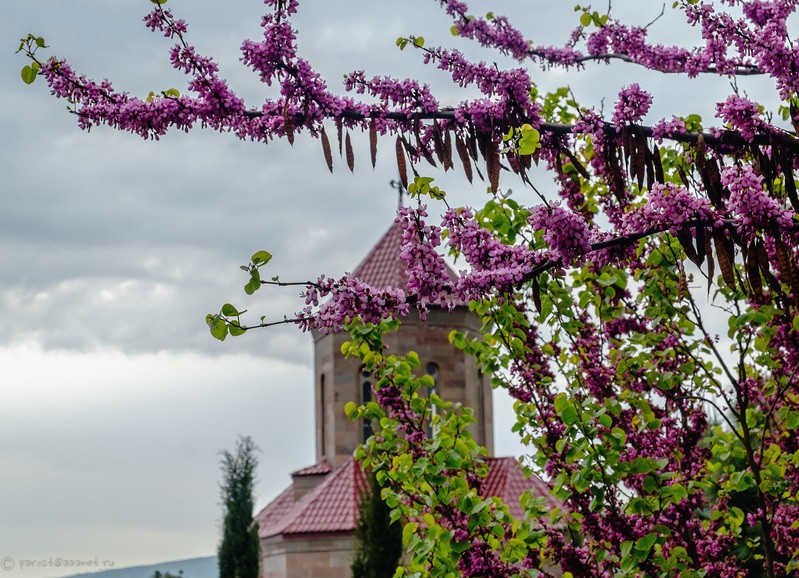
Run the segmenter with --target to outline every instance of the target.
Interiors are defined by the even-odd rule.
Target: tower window
[[[325,389],[325,377],[323,373],[320,378],[319,405],[318,403],[320,441],[321,455],[326,456],[326,430],[325,432],[326,422],[325,410],[326,406]]]
[[[433,362],[431,362],[426,365],[426,374],[432,378],[433,382],[433,386],[428,388],[427,394],[428,400],[432,394],[439,395],[439,365]],[[431,405],[430,421],[428,422],[427,431],[428,437],[432,437],[433,432],[432,425],[432,420],[437,414],[437,407]]]
[[[369,374],[362,367],[359,372],[359,376],[361,385],[361,403],[365,405],[372,400],[372,386]],[[370,436],[374,434],[371,422],[363,419],[361,437],[361,442],[365,443]]]
[[[479,368],[477,371],[477,415],[479,432],[478,437],[480,445],[486,445],[486,435],[485,396],[486,394],[483,373]]]
[[[426,365],[426,373],[431,376],[436,383],[438,382],[439,366],[435,362],[431,362]]]

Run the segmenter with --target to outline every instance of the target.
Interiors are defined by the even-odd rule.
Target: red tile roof
[[[315,488],[296,501],[291,486],[256,515],[255,519],[259,526],[259,537],[264,538],[279,535],[287,536],[312,533],[351,532],[356,528],[359,512],[360,498],[366,490],[366,477],[354,459],[350,459],[334,470]],[[499,458],[486,458],[489,468],[489,472],[481,487],[482,497],[495,496],[503,498],[514,518],[521,518],[523,514],[519,499],[524,492],[531,490],[538,496],[545,496],[550,507],[557,507],[560,503],[549,494],[547,486],[538,476],[526,477],[517,460],[511,457]],[[295,477],[301,472],[320,472],[330,465],[325,461],[294,473]]]
[[[331,473],[334,470],[327,460],[322,460],[316,464],[296,471],[292,473],[292,477],[319,475]]]
[[[281,521],[288,515],[295,506],[294,495],[294,489],[290,486],[280,494],[254,517],[254,521],[258,524],[259,530],[259,537],[266,537],[276,534],[271,530],[280,525]]]
[[[399,257],[402,240],[402,231],[400,223],[395,222],[380,239],[353,272],[353,275],[362,281],[376,287],[389,287],[406,290],[408,277],[405,271],[405,262]]]
[[[264,538],[281,534],[285,536],[297,534],[351,531],[357,526],[360,497],[366,488],[366,478],[354,459],[350,459],[334,470],[315,488],[295,502],[293,488],[288,488],[254,518],[259,523],[259,536]],[[317,469],[321,464],[317,465],[307,469]]]
[[[523,510],[519,501],[522,494],[530,489],[538,497],[545,497],[550,508],[554,508],[562,505],[556,498],[549,493],[549,488],[545,482],[535,475],[527,477],[518,461],[512,457],[504,457],[500,458],[485,458],[489,468],[489,472],[481,487],[481,496],[485,498],[491,496],[501,497],[508,506],[511,514],[518,519],[523,518]]]

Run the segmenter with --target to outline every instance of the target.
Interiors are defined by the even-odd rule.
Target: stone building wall
[[[351,564],[354,547],[354,537],[352,533],[346,534],[332,533],[328,535],[322,534],[310,534],[306,536],[285,538],[279,535],[261,540],[262,564],[262,578],[352,578]]]

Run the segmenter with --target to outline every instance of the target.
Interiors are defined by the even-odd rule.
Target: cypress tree
[[[223,472],[223,481],[221,487],[221,497],[224,510],[223,535],[218,551],[219,578],[258,578],[260,560],[257,527],[253,522],[254,497],[253,499],[254,472],[257,465],[256,448],[250,437],[240,437],[237,443],[235,454],[226,451],[222,452],[221,468]]]
[[[390,509],[381,498],[379,485],[373,475],[370,475],[370,489],[362,498],[360,506],[359,519],[355,534],[356,542],[353,562],[351,566],[353,578],[389,578],[393,576],[399,562],[402,550],[402,524],[390,522]]]

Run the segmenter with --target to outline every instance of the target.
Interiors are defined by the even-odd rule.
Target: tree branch
[[[777,144],[794,153],[799,154],[799,139],[785,131],[755,134],[751,142],[745,139],[739,131],[723,130],[714,133],[708,132],[689,132],[664,135],[662,139],[684,143],[696,144],[700,138],[709,146],[766,146]],[[345,108],[337,117],[348,120],[365,121],[378,118],[405,122],[432,120],[458,121],[454,110],[444,109],[433,112],[417,112],[413,113],[397,112],[374,112],[367,114]],[[537,130],[556,136],[573,135],[573,125],[542,122]],[[618,136],[617,127],[609,122],[603,122],[602,131],[609,136]],[[648,138],[653,138],[654,127],[637,125],[635,129]],[[264,116],[263,111],[249,110],[243,114],[248,118],[258,118]],[[306,121],[305,115],[297,114],[294,117],[295,126],[302,126]]]
[[[648,68],[646,65],[625,54],[613,53],[601,53],[582,56],[574,60],[574,64],[580,64],[591,61],[612,60],[619,60],[628,63]],[[766,74],[756,65],[752,64],[740,63],[732,70],[722,74],[730,76],[754,76]],[[721,74],[715,65],[711,65],[706,68],[698,71],[699,74],[712,74],[717,75]],[[660,69],[656,71],[663,74],[686,74],[681,70]],[[543,53],[533,51],[530,53],[543,58]]]

